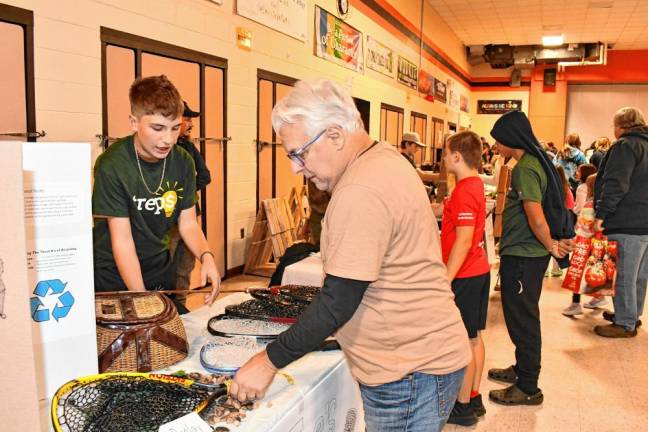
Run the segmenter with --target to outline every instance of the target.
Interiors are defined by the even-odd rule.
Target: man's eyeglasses
[[[309,141],[297,149],[287,153],[287,157],[292,161],[297,164],[304,168],[305,165],[304,154],[312,144],[313,144],[326,132],[326,128],[316,135]]]

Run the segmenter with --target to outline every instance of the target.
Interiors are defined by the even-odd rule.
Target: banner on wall
[[[447,103],[447,87],[446,83],[436,78],[434,78],[434,96],[435,100],[445,103]]]
[[[522,109],[522,100],[477,100],[477,114],[503,114],[509,112],[509,111],[520,110]]]
[[[316,55],[339,65],[358,72],[363,72],[363,61],[362,34],[357,30],[327,11],[316,5],[315,16],[315,37],[316,41],[315,46]]]
[[[399,56],[398,63],[398,68],[397,79],[400,83],[405,85],[417,91],[418,71],[418,67],[413,63],[409,61],[401,56]]]
[[[468,97],[462,94],[460,96],[460,110],[464,112],[469,113],[469,108]]]
[[[418,88],[419,92],[423,98],[429,101],[434,102],[434,77],[430,74],[421,69],[418,75]]]
[[[242,16],[257,22],[282,33],[302,41],[306,41],[307,23],[307,0],[284,0],[280,1],[272,0],[236,0],[236,13]]]
[[[365,61],[366,66],[371,69],[388,76],[392,79],[394,76],[394,55],[392,50],[375,39],[367,35],[367,55]]]

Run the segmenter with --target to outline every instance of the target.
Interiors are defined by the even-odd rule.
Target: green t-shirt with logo
[[[130,219],[131,229],[146,288],[152,288],[161,285],[168,287],[171,277],[171,260],[169,252],[170,229],[177,225],[180,212],[196,204],[195,167],[191,156],[182,148],[174,146],[165,161],[150,163],[139,158],[140,173],[132,135],[114,142],[97,160],[94,169],[94,180],[92,202],[94,221],[93,235],[94,249],[95,289],[99,291],[120,290],[126,288],[115,264],[106,217],[126,217]]]
[[[523,201],[530,201],[541,203],[547,188],[547,176],[539,160],[532,155],[526,154],[518,162],[512,172],[511,187],[507,194],[502,224],[502,235],[500,243],[500,255],[505,255],[527,257],[540,257],[548,255],[548,251],[534,235],[529,225],[523,206]]]

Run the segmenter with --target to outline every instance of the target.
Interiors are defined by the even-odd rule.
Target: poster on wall
[[[477,114],[503,114],[509,112],[509,111],[520,110],[522,109],[522,100],[477,100]]]
[[[327,11],[316,5],[315,16],[315,52],[318,57],[326,59],[339,65],[358,72],[363,72],[363,59],[362,34],[357,30]]]
[[[29,301],[37,376],[40,399],[51,397],[58,387],[72,378],[97,373],[97,361],[94,296],[91,197],[91,157],[90,144],[74,143],[23,143],[23,195]]]
[[[434,102],[434,77],[430,74],[421,69],[418,75],[418,88],[419,92],[423,98],[429,101]]]
[[[237,14],[262,24],[272,29],[302,41],[306,41],[307,23],[307,0],[284,0],[280,1],[272,0],[236,0],[236,12]]]
[[[468,97],[462,94],[460,96],[460,110],[466,113],[469,113],[469,108]]]
[[[365,61],[366,67],[383,74],[392,78],[394,77],[394,55],[392,50],[375,39],[367,35],[367,55]]]
[[[400,56],[399,55],[398,61],[398,65],[397,78],[398,82],[407,86],[417,91],[418,72],[418,68],[415,64]]]
[[[447,88],[448,106],[455,110],[459,110],[460,104],[459,98],[459,94],[456,88],[455,82],[449,79],[447,81]]]
[[[447,103],[447,88],[446,83],[436,78],[434,78],[434,94],[435,100],[445,103]]]

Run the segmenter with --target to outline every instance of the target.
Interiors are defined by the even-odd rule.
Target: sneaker
[[[561,269],[555,269],[551,271],[551,277],[562,277],[563,275],[563,270]]]
[[[596,298],[598,297],[593,297],[590,301],[584,304],[583,307],[590,309],[595,309],[603,306],[607,304],[608,300],[604,297]]]
[[[454,406],[451,412],[447,422],[449,424],[454,424],[464,426],[471,426],[477,423],[478,419],[474,412],[470,402],[468,403],[463,403],[456,401]]]
[[[543,396],[542,392],[539,388],[536,393],[530,395],[521,390],[516,384],[515,384],[503,389],[489,391],[489,399],[494,402],[503,405],[511,406],[516,405],[539,405],[543,403]]]
[[[604,311],[602,315],[603,318],[608,321],[614,323],[615,317],[615,313],[607,311]],[[638,328],[642,326],[642,322],[641,320],[637,320],[634,328]]]
[[[479,394],[476,396],[471,398],[470,400],[470,404],[472,408],[474,413],[477,417],[481,417],[485,415],[486,411],[482,401],[482,396],[483,395]]]
[[[509,366],[508,368],[502,369],[493,368],[488,371],[488,377],[494,380],[506,383],[513,383],[513,384],[517,382],[517,374],[513,366]]]
[[[570,306],[569,306],[562,311],[562,314],[566,316],[572,316],[584,314],[580,303],[571,303]]]
[[[600,336],[610,338],[627,338],[634,337],[638,334],[636,328],[631,331],[622,326],[613,323],[608,325],[600,326],[595,326],[594,329],[595,333]]]

